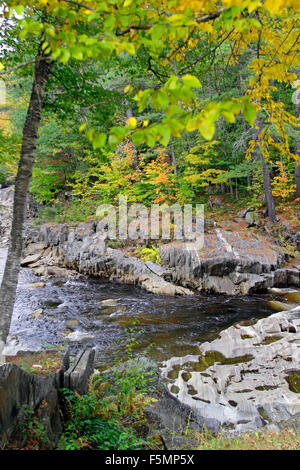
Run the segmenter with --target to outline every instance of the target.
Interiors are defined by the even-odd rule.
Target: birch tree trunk
[[[26,215],[27,201],[27,196],[35,158],[37,137],[38,131],[40,125],[46,86],[49,77],[52,64],[49,57],[45,56],[40,45],[35,62],[34,78],[31,95],[26,118],[23,130],[22,144],[17,176],[16,176],[14,196],[13,216],[10,240],[5,268],[0,291],[0,356],[3,349],[9,331],[14,305],[21,260],[23,244],[23,232]]]

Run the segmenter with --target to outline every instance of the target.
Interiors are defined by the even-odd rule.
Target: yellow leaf
[[[137,126],[137,122],[136,118],[132,117],[130,117],[127,121],[127,125],[129,125],[131,127],[135,128]]]
[[[128,85],[124,88],[124,92],[127,93],[128,93],[132,90],[132,86],[130,84]]]

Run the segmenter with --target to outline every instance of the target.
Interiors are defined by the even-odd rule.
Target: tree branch
[[[79,2],[72,0],[62,0],[65,1],[67,3],[73,4],[81,8],[87,9],[87,10],[95,12],[96,10],[93,8]]]
[[[0,72],[0,75],[5,75],[10,73],[22,67],[24,67],[28,65],[34,64],[35,63],[35,59],[34,59],[30,61],[29,61],[19,64],[16,66],[5,70]],[[48,57],[44,56],[46,57],[42,57],[38,60],[49,60],[49,57]]]
[[[202,23],[210,21],[218,18],[225,10],[225,8],[222,8],[214,12],[212,12],[201,17],[194,19],[198,23]],[[130,25],[126,30],[119,32],[116,33],[117,36],[121,36],[131,32],[131,30],[148,30],[152,28],[156,24],[146,24],[142,25]],[[66,0],[64,1],[68,1],[70,0]]]

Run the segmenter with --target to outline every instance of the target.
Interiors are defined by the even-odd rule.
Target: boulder
[[[46,286],[47,285],[43,282],[35,282],[37,283],[33,283],[28,286],[28,288],[33,289],[38,288],[42,288]]]
[[[91,341],[94,339],[94,335],[90,334],[91,333],[82,332],[78,330],[68,334],[65,338],[67,340],[71,342],[76,342],[81,343]]]
[[[37,320],[37,319],[41,318],[39,317],[43,314],[43,310],[44,309],[40,308],[35,310],[32,312],[32,317]]]
[[[36,263],[42,256],[42,252],[38,253],[35,254],[31,255],[30,255],[24,258],[21,262],[21,266],[27,266],[31,264]]]

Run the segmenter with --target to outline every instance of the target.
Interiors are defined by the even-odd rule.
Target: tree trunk
[[[177,175],[177,165],[175,152],[174,145],[174,141],[172,135],[170,139],[171,150],[172,160],[174,175]]]
[[[276,215],[275,204],[272,192],[271,182],[270,179],[270,175],[268,163],[260,151],[260,155],[262,170],[263,180],[265,195],[266,202],[267,206],[267,210],[269,221],[269,222],[273,224],[276,220]]]
[[[232,198],[234,198],[234,193],[233,189],[232,180],[233,179],[229,178],[230,192]]]
[[[297,164],[296,162],[295,171],[295,183],[296,185],[295,198],[300,198],[300,164]],[[300,156],[300,152],[296,154]]]
[[[273,224],[276,220],[276,212],[274,199],[272,191],[271,181],[269,167],[268,163],[265,158],[261,151],[260,146],[260,142],[256,142],[259,150],[258,154],[259,152],[258,158],[260,159],[261,163],[264,190],[265,194],[265,198],[267,206],[267,212],[270,224]],[[256,140],[262,128],[263,124],[262,118],[258,117],[256,122],[258,129],[255,130],[254,135],[254,139]]]
[[[31,96],[23,131],[22,144],[18,169],[15,184],[13,215],[10,242],[5,268],[0,291],[0,355],[5,343],[9,330],[14,306],[22,253],[23,243],[23,232],[26,215],[27,197],[35,157],[37,136],[40,124],[46,86],[49,76],[51,68],[50,58],[45,56],[40,45],[35,64],[35,70]]]
[[[124,103],[126,107],[126,118],[128,119],[133,117],[133,112],[131,104],[125,98]],[[132,141],[131,143],[135,153],[133,163],[133,168],[134,172],[137,168],[138,166],[138,161],[137,157],[136,146],[135,146]]]
[[[298,163],[296,160],[295,167],[295,183],[296,187],[295,196],[296,198],[300,198],[300,161]],[[300,121],[300,92],[298,89],[296,92],[296,115],[298,118],[299,123]],[[295,153],[299,158],[300,159],[300,138],[296,140],[295,145]],[[300,79],[300,72],[297,73],[298,79],[299,81]]]

